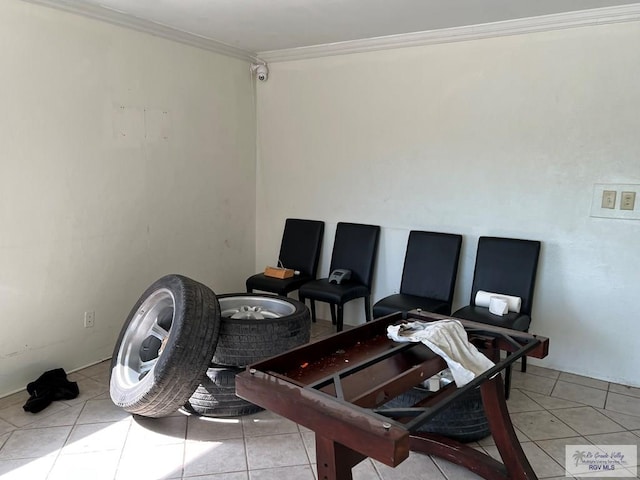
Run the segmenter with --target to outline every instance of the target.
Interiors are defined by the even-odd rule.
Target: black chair
[[[409,310],[418,309],[450,316],[456,280],[462,239],[462,235],[433,232],[419,231],[411,231],[409,235],[405,257],[400,289],[400,293],[388,296],[378,301],[373,307],[373,316],[376,318],[400,311],[404,314]]]
[[[493,237],[480,237],[478,243],[475,267],[471,293],[470,304],[454,312],[452,316],[492,325],[527,332],[531,322],[531,314],[539,254],[541,246],[540,241]],[[475,305],[476,294],[480,290],[493,293],[521,297],[521,307],[519,312],[510,311],[502,316],[492,314],[487,307]],[[510,388],[511,370],[509,366],[505,371],[505,391],[508,398]],[[526,371],[526,357],[522,356],[522,372]]]
[[[246,280],[246,290],[250,293],[256,290],[270,292],[285,296],[290,292],[298,289],[305,283],[315,279],[319,260],[324,230],[324,222],[320,221],[299,219],[286,219],[278,262],[280,266],[298,271],[298,274],[286,279],[280,279],[266,276],[262,273],[255,274]]]
[[[304,302],[308,297],[311,306],[312,320],[316,321],[315,301],[319,301],[329,303],[330,307],[332,322],[337,325],[337,331],[341,331],[343,327],[343,307],[346,302],[358,298],[364,297],[365,314],[366,322],[371,320],[370,298],[375,259],[377,251],[380,230],[379,226],[340,222],[337,225],[330,267],[330,272],[339,269],[346,269],[351,271],[351,278],[339,284],[330,283],[328,277],[306,283],[299,289],[299,299]],[[335,310],[337,306],[337,316]]]

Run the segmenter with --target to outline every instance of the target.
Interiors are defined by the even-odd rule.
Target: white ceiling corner
[[[453,42],[554,30],[584,26],[635,21],[640,20],[640,4],[634,4],[577,11],[474,25],[447,28],[429,31],[410,33],[306,47],[258,52],[257,54],[262,60],[270,62],[298,60],[302,59],[344,54],[359,53],[370,51]]]
[[[156,36],[218,53],[232,57],[250,61],[255,60],[255,53],[231,46],[216,40],[180,30],[171,26],[160,24],[147,19],[141,18],[81,0],[22,0],[30,3],[37,4],[76,14]]]
[[[448,0],[296,0],[142,0],[23,0],[28,2],[55,8],[183,43],[248,61],[254,61],[256,57],[269,62],[274,62],[476,39],[601,24],[640,20],[640,2],[625,0]]]

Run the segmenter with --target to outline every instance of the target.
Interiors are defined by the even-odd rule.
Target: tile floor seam
[[[640,397],[635,396],[633,395],[629,395],[624,393],[616,392],[607,392],[610,393],[614,393],[612,394],[623,396],[629,398],[635,399],[639,401],[640,403]]]
[[[638,418],[640,419],[640,415],[636,415],[625,411],[614,410],[610,408],[606,408],[606,404],[604,408],[603,406],[602,409],[609,412],[614,413],[625,415],[633,417]]]
[[[1,436],[0,438],[0,450],[1,452],[2,448],[11,435],[12,432],[11,431],[9,432],[5,432],[6,434],[6,438],[4,438],[4,440],[3,441]]]
[[[372,461],[373,468],[376,474],[380,480],[384,478],[379,470],[377,463]]]
[[[304,440],[304,437],[299,424],[298,426],[298,432],[300,436],[305,453],[306,456],[310,467],[313,468],[313,467],[307,446]]]
[[[603,415],[611,421],[619,426],[619,427],[623,429],[620,431],[629,431],[626,427],[619,422],[609,417],[604,414],[601,415]],[[609,432],[612,433],[620,433],[618,432]],[[599,411],[598,413],[600,413]]]
[[[548,412],[554,417],[556,418],[567,427],[572,430],[579,436],[583,436],[585,435],[579,432],[573,427],[559,417],[553,413],[553,410],[545,410]],[[586,406],[590,408],[597,412],[596,408],[591,406]],[[560,437],[563,438],[572,438],[570,437]],[[584,408],[582,407],[574,407],[577,408]],[[625,431],[627,431],[626,428]]]
[[[117,463],[116,462],[116,467],[113,478],[115,480],[118,478],[118,472],[119,472],[123,456],[125,446],[127,442],[128,437],[131,431],[133,425],[133,421],[130,421],[127,429],[127,433],[124,440],[121,445]],[[182,465],[184,465],[184,456],[183,459]],[[85,403],[86,405],[86,400]]]
[[[182,441],[182,462],[180,466],[180,479],[184,478],[185,469],[184,466],[186,462],[187,458],[187,454],[186,449],[187,445],[188,423],[188,418],[184,427]],[[244,431],[243,436],[244,438]]]
[[[47,480],[51,475],[56,464],[62,453],[62,451],[64,447],[67,443],[75,427],[76,426],[71,426],[65,440],[60,448],[59,447],[55,456],[55,460],[52,462],[51,466],[48,471],[46,476]]]
[[[74,421],[72,426],[74,429],[77,424],[78,426],[78,421],[81,417],[81,416],[85,409],[87,404],[87,401],[83,401],[82,405],[79,412]]]
[[[3,434],[7,433],[10,434],[16,431],[17,430],[19,430],[19,427],[17,427],[14,425],[7,422],[13,428],[11,428],[5,432],[3,432]],[[0,447],[0,451],[2,447],[2,445],[1,444]],[[5,442],[6,444],[6,441]]]
[[[563,470],[566,472],[566,467],[563,465],[550,454],[540,445],[535,440],[533,443],[552,460]],[[552,478],[556,475],[548,477],[539,477],[542,478]],[[575,438],[573,437],[566,437],[569,438]],[[580,436],[583,438],[585,437]]]
[[[16,429],[23,428],[16,425],[9,420],[5,418],[0,417],[0,420],[2,420],[4,421],[13,427],[14,427],[14,431]]]
[[[180,468],[181,474],[180,476],[182,479],[189,478],[185,473],[185,464],[187,460],[187,444],[189,437],[189,423],[188,419],[191,417],[187,417],[187,421],[185,422],[185,426],[183,446],[183,460],[182,464]],[[245,455],[246,457],[246,438],[244,434],[244,429],[243,431],[243,443],[245,443]],[[245,462],[247,462],[247,472],[248,470],[248,462],[246,458],[245,458]],[[245,426],[241,420],[241,427]]]
[[[17,430],[12,430],[14,431],[10,431],[9,434],[5,440],[0,447],[0,455],[2,452],[2,450],[9,441],[13,435]]]
[[[243,437],[244,453],[246,469],[245,471],[247,479],[251,478],[250,472],[249,459],[249,448],[247,442],[248,437],[246,433],[245,426],[245,422],[240,419],[240,424]],[[184,469],[184,463],[183,465],[183,471]],[[184,472],[183,475],[184,477]]]
[[[554,378],[554,383],[549,394],[549,396],[553,396],[553,392],[554,392],[558,384],[560,377],[560,375],[558,375],[558,376],[555,380]]]
[[[578,386],[590,388],[604,392],[609,392],[608,388],[606,389],[598,387],[591,385],[586,385],[569,380],[565,379],[561,379],[559,378],[558,380],[574,385],[578,385]]]
[[[534,440],[530,440],[530,442],[537,442],[550,441],[567,439],[574,438],[578,436],[581,436],[586,438],[586,436],[574,431],[575,435],[568,436],[556,437],[541,438]]]
[[[435,467],[444,478],[444,479],[449,480],[456,480],[454,479],[450,479],[446,474],[444,471],[437,462],[433,460],[433,459],[430,454],[429,457],[434,465]],[[484,452],[488,454],[486,451]]]

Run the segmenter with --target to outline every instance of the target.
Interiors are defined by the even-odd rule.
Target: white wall
[[[0,395],[19,389],[48,369],[61,366],[68,371],[110,356],[119,330],[136,299],[151,282],[166,273],[181,273],[199,280],[219,292],[238,291],[255,266],[255,119],[254,96],[246,62],[16,0],[0,1],[0,319]],[[83,328],[83,311],[96,311],[95,328]]]
[[[640,221],[589,218],[593,183],[640,183],[640,23],[627,23],[500,38],[272,64],[269,81],[258,88],[257,268],[274,261],[285,217],[319,218],[328,222],[321,273],[326,276],[336,221],[352,221],[378,224],[383,227],[374,292],[375,301],[398,288],[408,230],[423,229],[464,234],[464,240],[454,308],[468,303],[477,236],[490,235],[538,239],[543,242],[531,331],[550,337],[550,356],[541,364],[579,374],[640,386],[640,321],[637,306],[640,264]],[[346,323],[362,322],[362,303],[358,301],[346,308]]]

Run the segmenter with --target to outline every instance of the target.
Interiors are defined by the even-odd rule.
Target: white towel
[[[387,329],[387,334],[390,339],[399,342],[421,342],[445,360],[452,373],[457,386],[460,387],[467,384],[478,375],[493,367],[495,364],[484,355],[469,341],[465,330],[461,323],[456,320],[451,319],[432,322],[410,322],[397,325],[390,325]]]

